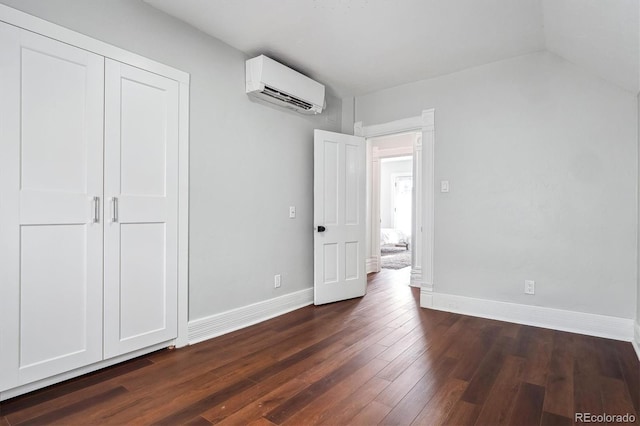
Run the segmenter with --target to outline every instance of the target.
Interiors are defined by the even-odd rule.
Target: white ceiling
[[[271,0],[143,0],[151,5],[178,18],[252,56],[263,53],[324,83],[340,96],[359,95],[408,82],[420,80],[516,56],[547,49],[581,65],[624,88],[637,92],[639,84],[638,57],[638,0]]]

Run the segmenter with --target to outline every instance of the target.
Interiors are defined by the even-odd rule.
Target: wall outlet
[[[440,189],[442,193],[448,193],[450,188],[449,185],[449,181],[447,180],[443,180],[440,182],[441,186]]]
[[[524,289],[525,294],[529,294],[531,295],[535,294],[535,281],[531,280],[525,280],[525,284]]]
[[[296,207],[294,206],[290,206],[289,209],[289,218],[295,218],[296,216]]]
[[[282,275],[278,274],[274,276],[274,288],[279,288],[281,285],[281,276]]]

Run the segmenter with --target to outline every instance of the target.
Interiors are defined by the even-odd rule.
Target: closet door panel
[[[167,315],[165,304],[165,295],[167,291],[166,262],[164,252],[166,244],[166,227],[164,223],[126,223],[121,225],[120,244],[121,248],[120,277],[120,339],[125,341],[152,332],[166,329]]]
[[[93,197],[102,197],[104,59],[99,56],[54,40],[2,24],[3,30],[1,52],[0,117],[3,151],[0,157],[0,169],[4,170],[0,184],[0,198],[8,201],[0,205],[0,238],[3,242],[0,293],[2,317],[0,340],[3,348],[0,360],[3,367],[14,372],[12,385],[24,384],[98,361],[102,358],[102,258],[103,232],[100,217],[94,218],[98,206]]]
[[[105,159],[105,192],[110,208],[105,231],[105,357],[110,357],[173,339],[177,336],[177,237],[178,83],[173,80],[114,61],[106,60]]]

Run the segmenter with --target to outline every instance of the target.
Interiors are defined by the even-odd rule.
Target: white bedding
[[[381,232],[380,243],[382,245],[386,245],[404,243],[410,243],[410,236],[406,235],[401,231],[397,229],[389,228],[381,228]]]

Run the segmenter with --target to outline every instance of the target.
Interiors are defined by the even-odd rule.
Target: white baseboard
[[[422,271],[420,267],[412,267],[411,271],[410,280],[410,286],[420,288],[422,287],[424,283],[422,281]]]
[[[634,321],[630,319],[579,312],[529,305],[473,298],[455,295],[429,292],[422,288],[421,295],[421,307],[479,317],[492,319],[581,334],[632,342],[634,338]],[[636,324],[636,339],[638,339],[638,329]]]
[[[637,355],[639,360],[640,360],[640,317],[635,324],[634,331],[634,339],[632,343]]]
[[[313,303],[313,288],[310,288],[302,290],[221,313],[189,322],[188,327],[188,336],[189,344],[193,344],[237,330],[248,326],[253,325],[311,304]]]
[[[372,257],[366,258],[366,274],[378,272],[380,271],[380,266],[379,257],[374,256]]]

